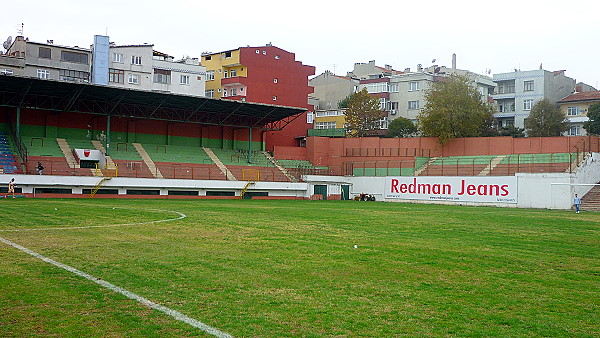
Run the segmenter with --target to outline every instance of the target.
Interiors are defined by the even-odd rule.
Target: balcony
[[[308,136],[329,137],[345,137],[346,135],[346,130],[343,128],[337,128],[335,129],[309,129],[308,132]]]
[[[248,82],[247,78],[245,77],[238,76],[234,77],[230,77],[221,79],[221,86],[225,87],[226,86],[247,86]]]

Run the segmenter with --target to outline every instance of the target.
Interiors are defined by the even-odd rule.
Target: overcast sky
[[[490,69],[492,74],[522,70],[536,70],[542,65],[545,70],[566,70],[566,75],[599,89],[600,79],[600,0],[559,1],[555,0],[513,0],[491,1],[461,0],[404,1],[400,0],[366,1],[311,0],[297,1],[251,0],[205,1],[172,0],[168,1],[145,1],[24,0],[2,2],[3,17],[0,21],[0,38],[3,42],[9,35],[15,37],[23,22],[25,36],[34,41],[43,42],[52,39],[55,44],[89,47],[95,34],[108,35],[115,44],[154,44],[155,49],[179,58],[184,56],[197,57],[204,51],[218,52],[245,46],[262,46],[269,43],[296,54],[296,60],[316,67],[316,76],[328,69],[342,76],[353,68],[354,63],[375,60],[377,65],[391,64],[397,70],[416,69],[416,65],[430,66],[435,58],[438,65],[451,66],[452,53],[457,53],[457,67],[482,74]]]

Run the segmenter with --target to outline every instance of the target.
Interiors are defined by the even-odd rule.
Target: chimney
[[[392,70],[392,66],[391,65],[387,65],[386,63],[385,68],[386,70],[391,71]]]
[[[453,53],[452,58],[452,69],[455,70],[456,70],[456,53]]]
[[[417,67],[417,72],[421,72],[423,69],[422,68],[422,64],[418,64]]]

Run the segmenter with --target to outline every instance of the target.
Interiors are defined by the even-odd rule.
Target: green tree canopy
[[[600,103],[595,103],[590,106],[587,115],[590,121],[585,122],[583,127],[589,134],[600,135]]]
[[[498,131],[498,135],[501,136],[510,136],[516,138],[521,137],[525,137],[524,129],[522,128],[515,127],[514,125],[511,125],[500,128]]]
[[[344,114],[345,114],[346,124],[349,131],[348,136],[353,137],[360,137],[368,135],[374,130],[379,129],[379,120],[386,116],[385,112],[381,111],[380,106],[379,99],[371,97],[371,96],[364,87],[363,90],[355,93],[351,96]]]
[[[351,93],[343,99],[338,102],[338,108],[343,109],[347,108],[351,98],[354,94],[355,93]]]
[[[551,103],[546,99],[544,99],[535,103],[531,110],[529,116],[524,123],[528,136],[535,137],[540,137],[559,136],[568,129],[568,123],[564,114],[560,110],[558,106]]]
[[[403,138],[405,137],[409,137],[417,133],[417,128],[411,120],[403,117],[398,117],[390,122],[388,126],[388,131],[386,137],[392,138],[397,137]]]
[[[473,85],[473,81],[465,76],[453,75],[448,78],[435,82],[425,96],[427,103],[419,115],[418,128],[424,136],[438,137],[438,142],[443,145],[452,139],[463,137],[473,137],[487,135],[492,128],[494,108],[491,104],[484,102],[480,99],[481,95]]]

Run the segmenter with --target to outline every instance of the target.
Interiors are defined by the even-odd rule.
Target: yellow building
[[[561,111],[567,118],[569,122],[569,129],[567,132],[567,136],[573,136],[588,135],[583,127],[584,123],[589,120],[587,113],[591,104],[600,103],[600,91],[590,91],[588,92],[574,93],[564,98],[558,102]]]
[[[240,49],[202,55],[201,60],[201,64],[206,67],[207,78],[205,91],[206,97],[219,98],[235,96],[246,96],[244,91],[248,89],[240,83],[232,82],[223,86],[223,79],[227,79],[241,77],[247,77],[247,67],[241,64],[240,59]]]
[[[327,136],[332,137],[336,136],[343,137],[346,135],[344,109],[332,109],[330,110],[316,110],[314,114],[315,114],[314,123],[314,129],[309,131],[309,136]]]

